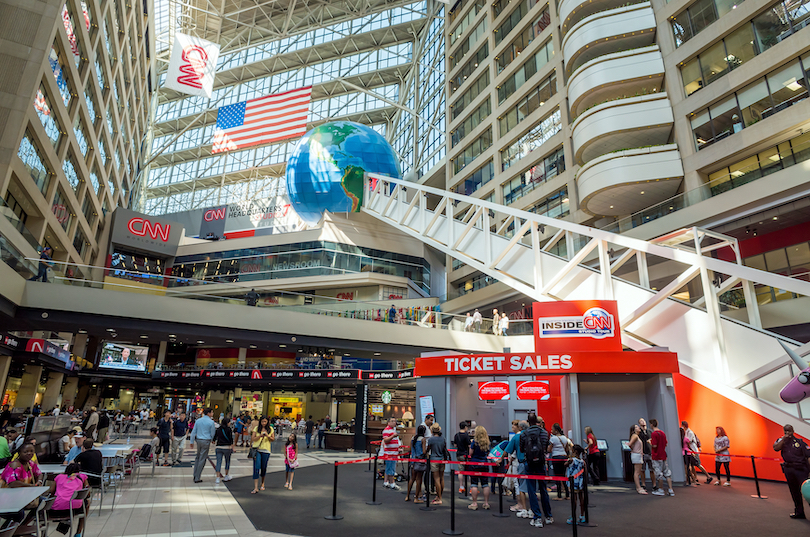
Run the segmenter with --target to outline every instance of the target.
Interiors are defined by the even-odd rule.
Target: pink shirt
[[[7,466],[5,468],[0,476],[1,479],[7,484],[17,481],[23,481],[29,483],[35,483],[41,475],[41,472],[35,462],[29,461],[30,472],[22,465],[16,468],[11,468],[11,463]]]
[[[65,474],[59,474],[54,478],[55,484],[55,494],[56,498],[52,507],[53,510],[66,510],[70,509],[71,497],[76,491],[83,489],[86,485],[87,476],[81,472],[72,476]],[[73,508],[81,508],[83,505],[83,500],[73,500]]]
[[[295,448],[291,445],[287,445],[286,447],[285,458],[285,463],[289,464],[290,463],[296,459],[297,455]]]

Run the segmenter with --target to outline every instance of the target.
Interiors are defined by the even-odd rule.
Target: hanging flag
[[[221,107],[218,110],[212,153],[216,153],[265,144],[305,135],[307,118],[310,105],[312,86],[302,88]]]
[[[74,31],[73,25],[67,5],[63,6],[62,16],[63,22],[67,35],[71,50],[76,58],[80,58],[80,52],[77,37]]]
[[[220,48],[217,44],[192,36],[176,33],[164,86],[191,95],[204,96],[210,99],[212,95],[216,68]]]

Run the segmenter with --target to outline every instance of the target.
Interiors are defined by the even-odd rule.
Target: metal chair
[[[97,493],[98,493],[100,497],[98,513],[98,516],[101,516],[101,511],[103,504],[104,497],[106,486],[102,475],[95,474],[87,472],[83,472],[89,477],[94,478],[99,478],[99,484],[97,485],[90,484],[91,498]]]
[[[47,537],[48,521],[48,515],[47,511],[51,508],[55,500],[54,496],[46,498],[41,498],[38,506],[35,511],[35,516],[34,520],[37,537]]]
[[[14,523],[5,528],[1,530],[0,531],[0,537],[13,537],[15,533],[19,527],[19,523]]]
[[[85,501],[90,494],[91,490],[90,488],[85,488],[74,492],[71,496],[69,514],[68,516],[51,516],[50,522],[64,522],[69,521],[71,529],[68,535],[73,535],[74,521],[82,518],[86,518],[87,513]],[[83,503],[83,507],[81,513],[74,513],[72,506],[75,500],[81,500]],[[51,506],[52,505],[54,498],[50,499]],[[46,527],[48,522],[46,519]]]

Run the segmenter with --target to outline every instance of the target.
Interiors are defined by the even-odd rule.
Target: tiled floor
[[[215,472],[208,464],[203,473],[203,483],[193,484],[192,467],[156,467],[153,476],[151,465],[143,465],[138,483],[127,482],[116,496],[114,509],[109,492],[99,515],[98,497],[94,498],[83,537],[214,537],[236,535],[243,537],[271,537],[285,534],[256,530],[235,499],[223,484],[215,484]],[[303,449],[299,457],[301,467],[329,464],[337,460],[358,458],[357,454],[328,452]],[[251,475],[253,462],[246,458],[248,448],[238,448],[232,457],[231,474],[236,478]],[[267,473],[284,472],[284,461],[279,449],[270,459]],[[183,457],[184,461],[194,461],[194,449],[187,449]],[[132,437],[131,444],[142,445],[146,439]],[[209,456],[214,460],[213,448]]]

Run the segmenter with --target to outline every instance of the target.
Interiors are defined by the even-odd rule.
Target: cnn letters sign
[[[184,228],[181,224],[159,217],[139,213],[120,207],[115,210],[113,229],[111,240],[113,246],[127,246],[145,252],[171,256],[175,254]]]
[[[166,79],[165,86],[183,93],[211,98],[220,46],[216,44],[196,37],[176,33],[169,66]]]

